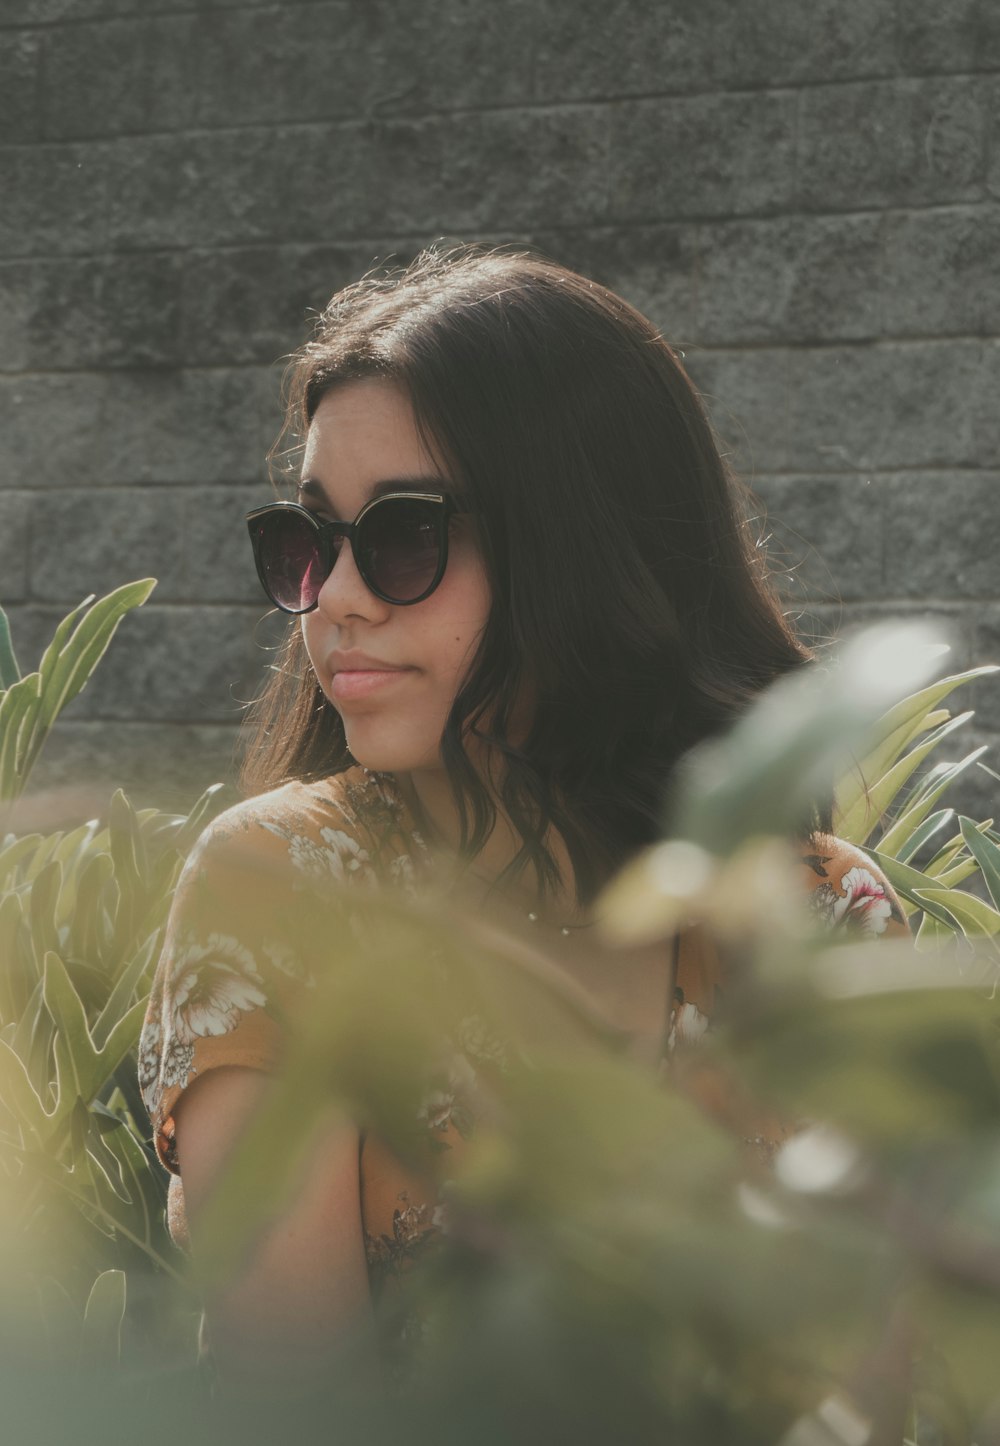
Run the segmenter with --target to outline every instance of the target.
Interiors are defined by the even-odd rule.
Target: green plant
[[[913,777],[973,715],[968,710],[954,718],[942,704],[956,688],[999,670],[989,665],[946,677],[900,701],[879,721],[864,760],[837,785],[835,833],[865,848],[886,873],[903,900],[921,948],[957,931],[968,938],[994,938],[1000,930],[1000,839],[990,819],[977,823],[940,804],[953,782],[983,758],[985,744],[954,761],[940,762]],[[994,907],[958,885],[979,873]],[[921,869],[915,868],[914,858],[944,834],[944,840]],[[957,833],[944,833],[957,824]]]
[[[610,923],[621,938],[653,938],[694,909],[731,953],[739,1005],[703,1048],[702,1061],[791,1117],[810,1116],[815,1126],[766,1173],[678,1088],[665,1088],[616,1049],[547,971],[534,971],[471,920],[356,894],[322,901],[363,917],[366,947],[302,909],[288,924],[324,956],[289,1065],[232,1161],[227,1183],[203,1219],[206,1256],[222,1272],[294,1183],[294,1165],[331,1098],[344,1102],[405,1156],[414,1079],[432,1066],[440,1038],[471,1006],[512,1046],[499,1119],[482,1121],[450,1190],[450,1247],[424,1261],[410,1291],[427,1326],[419,1385],[394,1405],[358,1398],[342,1372],[328,1398],[303,1406],[304,1437],[416,1442],[676,1440],[695,1446],[839,1440],[834,1429],[871,1406],[853,1375],[905,1294],[919,1359],[908,1430],[965,1446],[994,1403],[1000,1268],[1000,1108],[994,910],[959,886],[977,875],[996,899],[998,840],[990,825],[966,822],[919,872],[913,860],[950,823],[941,790],[973,757],[910,781],[951,735],[940,703],[969,673],[891,700],[927,676],[898,637],[848,654],[838,675],[790,681],[761,701],[729,737],[699,751],[686,774],[669,837],[633,863],[606,895]],[[7,1251],[29,1245],[33,1291],[49,1318],[63,1308],[78,1335],[84,1310],[92,1377],[113,1396],[124,1439],[149,1438],[151,1406],[126,1373],[106,1374],[117,1353],[125,1270],[172,1279],[162,1222],[162,1175],[149,1152],[129,1054],[175,873],[213,803],[207,795],[187,820],[134,810],[116,794],[106,827],[3,842],[0,923],[0,1085],[0,1211]],[[881,861],[919,919],[922,948],[962,934],[967,958],[886,946],[828,948],[759,888],[774,841],[795,826],[806,800],[838,779],[838,827]],[[265,1442],[289,1425],[286,1401],[276,1422],[262,1407],[228,1422],[232,1440]],[[80,1425],[79,1396],[67,1392],[56,1432]],[[170,1412],[191,1404],[189,1379],[171,1381]]]
[[[165,1178],[147,1141],[148,1123],[136,1082],[135,1048],[172,891],[187,851],[209,816],[219,786],[207,791],[186,818],[133,808],[119,789],[111,799],[106,826],[91,822],[67,832],[0,836],[0,1202],[8,1239],[31,1280],[51,1282],[40,1293],[26,1287],[44,1317],[38,1328],[50,1332],[54,1303],[86,1343],[119,1339],[106,1322],[124,1309],[125,1270],[177,1275],[176,1256],[164,1226]],[[79,606],[59,625],[37,671],[21,678],[14,662],[7,619],[0,612],[0,666],[6,686],[0,697],[0,802],[9,806],[21,795],[47,736],[65,705],[87,684],[125,613],[145,601],[154,584],[148,579]]]
[[[607,926],[617,940],[650,941],[693,914],[715,933],[731,964],[732,1003],[718,1029],[699,1045],[698,1067],[786,1119],[812,1123],[778,1152],[773,1173],[701,1113],[682,1088],[665,1089],[579,1014],[557,979],[483,938],[475,921],[333,892],[312,918],[304,908],[290,926],[306,960],[322,927],[324,968],[302,1014],[287,1068],[231,1160],[226,1181],[200,1222],[210,1279],[220,1280],[294,1184],[296,1161],[332,1097],[406,1157],[414,1081],[434,1060],[435,1043],[472,1007],[507,1046],[508,1067],[494,1083],[502,1110],[480,1120],[448,1188],[449,1238],[410,1278],[425,1341],[416,1388],[373,1439],[457,1442],[674,1440],[706,1446],[877,1440],[987,1441],[997,1398],[995,1363],[1000,1337],[1000,1025],[994,940],[961,928],[976,952],[919,954],[906,944],[833,945],[795,913],[791,894],[776,903],[775,851],[817,789],[844,775],[849,754],[894,750],[902,713],[913,739],[927,719],[927,688],[878,722],[892,696],[917,681],[926,665],[905,635],[862,640],[833,675],[789,680],[763,699],[725,739],[700,749],[684,773],[670,837],[635,860],[606,893]],[[309,1427],[320,1440],[332,1413],[359,1409],[341,1379]],[[363,917],[365,952],[329,923],[330,908]],[[964,843],[992,880],[995,842],[977,828]],[[895,1435],[876,1434],[875,1418],[896,1411]],[[964,917],[947,883],[951,938]],[[902,1355],[916,1359],[912,1384],[902,1376]],[[888,1357],[881,1384],[872,1356]]]

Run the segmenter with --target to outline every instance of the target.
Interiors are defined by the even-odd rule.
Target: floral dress
[[[171,1230],[178,1245],[187,1246],[173,1117],[179,1097],[193,1080],[220,1066],[239,1066],[274,1072],[282,1062],[288,1008],[315,985],[316,962],[289,945],[294,917],[304,903],[341,884],[367,891],[387,886],[412,898],[435,864],[392,778],[357,767],[319,782],[294,782],[228,809],[205,831],[186,863],[175,894],[140,1042],[139,1075],[158,1156],[171,1175]],[[450,1069],[414,1094],[414,1126],[426,1134],[428,1170],[406,1168],[375,1135],[361,1132],[359,1170],[362,1229],[373,1302],[393,1292],[415,1261],[446,1225],[432,1164],[446,1152],[459,1151],[474,1127],[476,1082],[504,1069],[504,1046],[475,1012],[460,1020]],[[900,905],[887,881],[861,851],[828,836],[816,835],[802,860],[803,881],[817,914],[832,926],[864,936],[909,934]],[[706,938],[695,929],[683,932],[674,948],[674,1002],[664,1030],[664,1057],[680,1055],[708,1029],[725,990],[719,960]],[[746,1126],[767,1146],[783,1132],[756,1122]],[[718,1113],[726,1111],[708,1090],[705,1103]]]

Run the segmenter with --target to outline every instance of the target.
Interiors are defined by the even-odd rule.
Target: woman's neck
[[[505,902],[513,908],[534,914],[543,922],[571,925],[589,922],[591,916],[579,908],[576,898],[572,863],[562,838],[554,829],[550,829],[545,842],[559,872],[559,885],[542,898],[536,871],[530,863],[514,883],[505,883],[500,891]],[[400,789],[418,827],[432,847],[451,854],[457,853],[460,841],[459,817],[446,771],[442,769],[396,775]],[[521,841],[509,818],[494,796],[495,823],[482,848],[471,863],[470,873],[490,888],[518,854]]]

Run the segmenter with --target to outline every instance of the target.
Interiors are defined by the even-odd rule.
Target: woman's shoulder
[[[910,932],[901,902],[885,873],[863,849],[832,834],[816,831],[800,846],[804,885],[810,892],[810,905],[822,922],[855,935],[879,936],[883,934],[905,936]]]
[[[295,780],[232,805],[217,816],[201,834],[189,862],[194,869],[287,863],[293,873],[322,882],[342,882],[353,876],[366,878],[385,872],[396,878],[400,873],[399,859],[412,861],[425,853],[422,839],[414,826],[393,776],[373,773],[357,765],[336,775],[310,780]]]

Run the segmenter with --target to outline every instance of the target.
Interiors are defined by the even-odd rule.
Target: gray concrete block
[[[18,372],[28,367],[32,336],[32,316],[34,305],[31,283],[32,264],[27,262],[0,262],[0,371]]]
[[[129,485],[151,482],[180,483],[246,482],[267,475],[263,459],[280,421],[274,398],[276,380],[251,368],[242,371],[67,373],[54,382],[50,376],[0,377],[0,488]]]
[[[883,285],[883,315],[885,330],[889,336],[942,333],[956,335],[995,334],[1000,328],[1000,212],[981,206],[946,210],[900,213],[884,218],[885,262]]]
[[[191,17],[147,17],[57,28],[47,36],[40,94],[45,136],[55,140],[178,129],[194,122],[197,99],[197,76],[193,58],[196,53],[197,32]]]
[[[973,340],[882,344],[858,348],[824,347],[797,356],[788,415],[788,446],[793,464],[811,470],[856,470],[992,465],[988,444],[990,397],[995,398],[1000,380],[1000,354]]]
[[[181,351],[190,366],[230,366],[251,363],[270,365],[307,339],[315,314],[324,307],[334,292],[364,275],[378,259],[394,252],[400,263],[410,260],[419,248],[415,243],[403,250],[396,246],[361,243],[338,246],[303,246],[295,244],[189,253],[185,258],[181,281],[182,310]]]
[[[185,360],[180,341],[180,282],[185,269],[178,256],[121,256],[0,263],[0,370],[60,370],[128,366],[174,366]]]
[[[290,190],[310,191],[316,180],[298,169],[295,136],[257,130],[128,138],[103,147],[109,178],[108,235],[112,248],[128,250],[246,244],[286,235],[291,222],[283,208]]]
[[[988,338],[979,343],[970,344],[979,361],[968,397],[968,404],[971,420],[973,461],[976,465],[995,468],[1000,454],[1000,407],[996,404],[1000,392],[1000,339]]]
[[[0,33],[0,131],[4,144],[26,143],[35,139],[39,132],[39,114],[36,99],[40,41],[37,34],[15,32],[10,34]]]
[[[28,545],[33,506],[38,508],[30,494],[23,492],[0,492],[0,606],[5,608],[12,602],[19,601],[26,597],[28,589]]]
[[[237,723],[245,703],[259,687],[264,665],[269,656],[255,634],[262,611],[261,607],[160,605],[152,600],[124,618],[104,658],[81,694],[67,707],[65,718],[75,719],[161,723]],[[23,669],[34,666],[68,607],[34,604],[11,609],[12,635],[29,640],[19,657]]]
[[[978,81],[948,77],[892,80],[848,85],[810,87],[800,93],[798,193],[802,206],[823,211],[950,203],[980,199],[985,193],[985,142],[988,96]]]
[[[909,0],[900,12],[898,46],[900,67],[911,73],[985,70],[1000,67],[1000,10],[993,0]]]
[[[61,256],[102,251],[107,243],[107,159],[99,147],[59,146],[0,148],[0,252],[0,258]]]
[[[700,227],[692,335],[699,345],[725,345],[766,341],[820,341],[881,336],[881,293],[882,250],[879,217],[858,217],[783,217],[775,220],[726,223]]]
[[[884,530],[886,513],[884,479],[850,475],[756,477],[753,490],[764,505],[763,515],[755,525],[757,533],[767,538],[766,553],[770,569],[783,596],[805,604],[876,597],[884,593],[883,574]]]
[[[657,5],[637,5],[631,0],[545,0],[538,6],[541,20],[535,64],[537,96],[562,100],[707,89],[722,82],[730,55],[724,36],[733,11],[724,0],[675,0]]]
[[[508,104],[531,100],[534,4],[529,0],[511,0],[502,7],[483,6],[471,0],[431,0],[416,7],[408,0],[368,0],[365,4],[335,2],[220,10],[202,18],[199,27],[200,88],[199,121],[210,126],[314,121]]]
[[[888,594],[904,598],[922,599],[929,597],[1000,600],[1000,473],[950,473],[925,472],[903,476],[880,478],[886,510],[885,583]]]
[[[198,605],[220,602],[254,603],[262,610],[270,606],[257,578],[245,520],[245,512],[271,500],[274,494],[270,487],[260,484],[250,487],[184,489],[182,502],[183,578],[184,596]]]
[[[346,201],[329,187],[325,206],[300,194],[301,223],[317,236],[336,235],[346,213],[364,234],[474,233],[487,228],[549,225],[554,217],[567,227],[601,216],[606,200],[608,139],[606,117],[595,109],[560,108],[547,111],[503,110],[416,122],[392,121],[359,128],[346,144],[351,178]],[[312,174],[322,176],[329,139],[321,134],[313,136]]]
[[[714,43],[724,52],[724,76],[730,85],[755,85],[796,84],[892,74],[898,68],[897,5],[891,0],[816,0],[805,6],[794,0],[770,0],[764,4],[743,4],[736,2],[726,8],[727,21],[714,36],[702,31],[701,44],[708,50]]]
[[[540,7],[543,22],[536,59],[536,87],[539,97],[576,99],[779,85],[891,73],[895,68],[895,10],[889,0],[819,0],[806,7],[793,0],[771,0],[765,5],[746,5],[727,0],[672,0],[668,3],[636,5],[633,0],[549,0]]]
[[[60,22],[75,23],[88,20],[99,20],[148,11],[148,0],[4,0],[2,22],[5,26],[54,25]],[[190,0],[157,0],[160,10],[189,8]]]
[[[976,726],[989,731],[997,738],[997,746],[991,750],[991,758],[985,760],[1000,773],[1000,672],[977,681],[971,688],[973,703],[977,711]],[[977,664],[1000,664],[1000,602],[994,602],[976,609],[974,621],[974,659]],[[995,816],[1000,818],[1000,785],[993,785]]]
[[[270,243],[290,236],[301,242],[325,243],[371,236],[454,233],[550,221],[554,215],[569,226],[600,213],[605,201],[607,139],[605,117],[595,111],[560,110],[537,113],[504,110],[464,115],[459,125],[450,117],[288,129],[242,130],[204,135],[142,137],[108,146],[109,236],[119,248],[206,247]]]
[[[653,226],[585,228],[578,231],[533,232],[530,238],[543,252],[617,290],[660,326],[668,340],[700,346],[726,346],[758,341],[821,340],[879,337],[882,263],[881,218],[835,216]]]
[[[804,465],[791,446],[789,413],[792,402],[793,381],[801,364],[798,354],[785,349],[768,349],[704,351],[697,349],[687,352],[684,365],[703,396],[720,446],[733,468],[752,483],[757,474],[790,470]]]
[[[61,719],[47,742],[30,779],[29,790],[18,809],[26,830],[68,827],[92,817],[106,819],[111,796],[121,786],[134,808],[154,807],[166,812],[188,813],[204,789],[217,782],[228,785],[219,807],[238,799],[235,779],[239,747],[239,729],[232,725],[86,722]]]
[[[982,82],[987,100],[989,119],[988,123],[987,146],[988,163],[987,184],[988,195],[993,199],[1000,198],[1000,114],[1000,78],[995,76]]]
[[[199,606],[218,602],[257,604],[262,611],[269,606],[257,578],[244,519],[246,511],[271,499],[273,492],[261,482],[252,486],[202,487],[114,487],[48,491],[31,499],[38,522],[33,531],[30,559],[30,598],[41,603],[64,604],[67,610],[91,592],[100,596],[123,584],[144,577],[156,577],[155,604],[189,602]],[[0,528],[4,523],[7,494],[0,493]],[[26,512],[27,494],[8,494]]]
[[[700,283],[699,229],[693,226],[654,226],[630,228],[626,231],[610,228],[585,228],[578,230],[549,232],[543,229],[532,233],[530,242],[548,257],[610,288],[626,299],[660,328],[667,341],[678,345],[697,333],[695,321]]]
[[[128,582],[145,577],[157,577],[156,603],[185,599],[188,580],[185,555],[184,492],[177,488],[77,487],[70,490],[54,489],[34,498],[39,524],[33,530],[30,560],[31,597],[38,602],[66,604],[67,609],[89,594],[103,595]]]
[[[774,212],[789,205],[795,190],[795,96],[789,92],[758,92],[738,95],[714,94],[678,99],[629,102],[613,108],[607,118],[611,138],[609,215],[620,221],[650,221]]]

